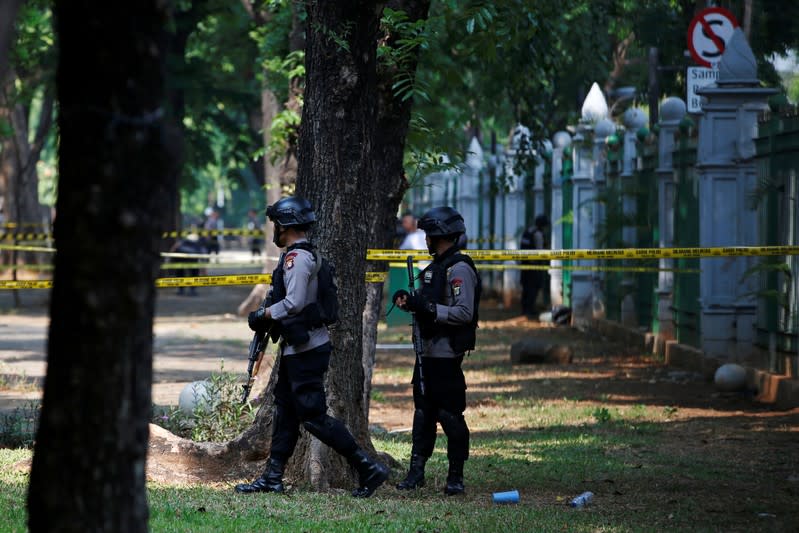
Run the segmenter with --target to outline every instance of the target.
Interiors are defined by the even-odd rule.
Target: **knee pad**
[[[439,422],[441,423],[442,427],[446,429],[447,426],[454,428],[461,426],[461,425],[465,427],[465,419],[461,413],[454,413],[450,411],[443,409],[438,409],[436,414]]]
[[[469,431],[462,413],[453,413],[439,408],[437,413],[438,419],[444,431],[448,438],[448,447],[449,453],[453,453],[458,458],[465,460],[468,456],[469,440]]]
[[[325,444],[331,447],[338,453],[346,457],[357,450],[357,445],[352,436],[342,423],[326,414],[324,414],[312,419],[303,421],[303,427],[312,435]]]
[[[434,413],[426,411],[422,409],[416,409],[413,418],[412,437],[413,453],[429,458],[432,454],[434,449],[436,438],[436,419]]]
[[[295,407],[299,418],[303,421],[316,419],[325,414],[327,409],[324,391],[309,390],[298,393],[295,398]]]
[[[304,421],[302,423],[303,427],[310,433],[321,440],[325,440],[322,438],[332,430],[331,417],[325,415],[321,415]]]

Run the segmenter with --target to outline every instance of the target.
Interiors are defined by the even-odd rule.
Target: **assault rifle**
[[[421,337],[420,327],[414,311],[412,314],[412,337],[413,345],[416,357],[416,361],[419,371],[419,383],[421,395],[425,395],[424,375],[423,377],[422,359],[424,350]],[[409,281],[409,293],[412,294],[415,290],[415,281],[413,256],[407,256],[407,269]]]
[[[250,344],[249,349],[247,373],[248,373],[248,379],[246,383],[242,385],[243,389],[242,404],[246,403],[259,370],[270,335],[271,326],[263,331],[256,331]],[[271,294],[264,300],[261,307],[268,307]]]

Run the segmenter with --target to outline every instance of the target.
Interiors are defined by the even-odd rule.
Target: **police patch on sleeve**
[[[294,266],[294,258],[298,255],[297,252],[292,252],[288,254],[287,254],[284,265],[286,271],[287,270],[291,270]]]
[[[459,296],[461,291],[461,288],[463,284],[463,280],[460,278],[455,278],[451,281],[451,285],[454,296]]]

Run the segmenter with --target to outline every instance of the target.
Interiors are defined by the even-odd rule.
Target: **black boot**
[[[347,458],[349,464],[356,469],[359,475],[359,487],[352,492],[352,496],[358,498],[366,498],[372,495],[376,489],[388,479],[389,471],[387,467],[375,461],[371,460],[363,450],[359,449]]]
[[[427,461],[427,457],[415,454],[411,456],[411,457],[409,470],[404,480],[400,482],[395,487],[400,490],[411,490],[423,487],[425,483],[424,473],[425,465]]]
[[[282,493],[284,490],[282,479],[284,468],[284,463],[274,458],[270,458],[267,468],[259,478],[251,483],[240,484],[235,486],[235,492],[241,493],[270,492]]]
[[[458,460],[450,459],[449,464],[449,468],[446,486],[444,490],[446,495],[455,495],[464,493],[465,491],[463,476],[463,472],[464,460]]]

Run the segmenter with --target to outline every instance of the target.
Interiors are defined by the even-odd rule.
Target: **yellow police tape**
[[[688,258],[692,259],[720,257],[799,255],[799,246],[742,246],[738,247],[676,248],[611,249],[539,250],[463,250],[463,253],[468,255],[475,261],[540,260],[586,260],[633,259]],[[389,261],[404,259],[411,255],[414,260],[430,261],[432,257],[426,252],[418,250],[368,249],[366,260]]]
[[[264,237],[264,230],[254,230],[239,228],[229,228],[227,229],[193,229],[177,231],[171,231],[162,233],[162,238],[173,238],[194,235],[205,237],[223,235]]]
[[[0,250],[15,250],[19,251],[40,252],[52,253],[56,251],[56,249],[51,247],[29,246],[17,245],[12,245],[0,244]]]
[[[8,232],[4,233],[0,232],[0,240],[27,241],[47,241],[52,239],[53,237],[51,233],[40,233],[18,232]]]
[[[165,263],[160,266],[161,270],[184,269],[191,268],[214,269],[226,269],[263,268],[263,262],[258,263],[248,262],[189,262],[185,263]]]
[[[14,222],[8,222],[0,224],[0,227],[10,228],[25,227],[45,227],[45,224],[38,222],[24,222],[20,223]]]
[[[504,264],[494,264],[476,263],[477,270],[540,270],[544,271],[553,270],[579,271],[638,272],[656,272],[665,271],[679,273],[697,273],[702,272],[698,269],[665,268],[653,267],[633,267],[585,266],[555,265]],[[397,263],[391,262],[388,266],[398,268],[406,268],[406,263]]]
[[[271,284],[271,274],[251,274],[245,275],[207,276],[168,278],[158,278],[155,282],[156,287],[197,287],[243,285],[252,285],[260,283]],[[19,280],[15,281],[7,280],[0,280],[0,289],[47,289],[52,287],[53,280]]]
[[[186,237],[192,235],[196,235],[200,237],[227,236],[237,236],[264,237],[264,231],[239,228],[229,228],[227,229],[191,229],[187,230],[163,232],[161,238],[169,238]],[[42,241],[52,239],[52,233],[48,232],[0,231],[0,240],[27,241]],[[10,228],[16,227],[14,226],[7,226]]]
[[[188,277],[172,277],[156,279],[155,284],[157,288],[174,287],[199,287],[245,285],[252,285],[260,283],[271,284],[271,274],[248,274],[246,275],[204,276]],[[0,289],[47,289],[52,288],[53,280],[0,280]],[[384,282],[386,278],[386,272],[367,272],[365,276],[366,282]]]
[[[668,248],[646,248],[549,250],[462,250],[475,261],[542,260],[585,260],[682,258],[695,259],[715,257],[799,255],[799,246],[738,246],[740,247]],[[385,261],[405,260],[409,255],[416,261],[429,261],[433,258],[426,252],[418,250],[368,249],[366,255],[366,260]],[[55,252],[55,248],[0,244],[0,249],[40,252]],[[195,254],[161,253],[166,257],[211,257],[213,254]]]

